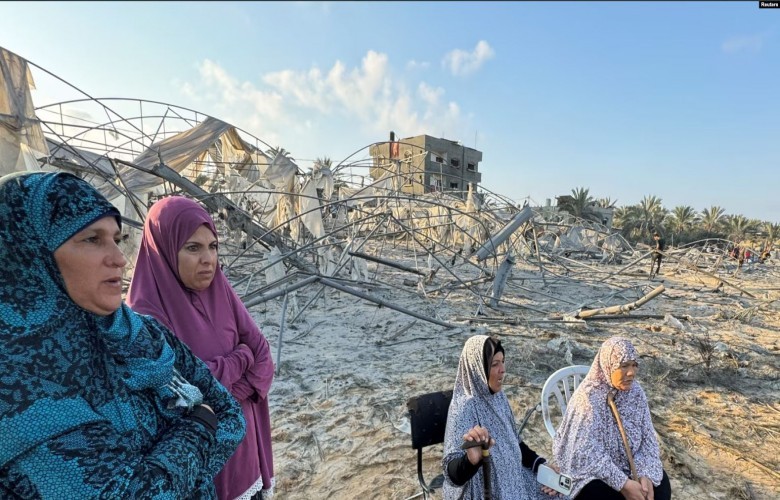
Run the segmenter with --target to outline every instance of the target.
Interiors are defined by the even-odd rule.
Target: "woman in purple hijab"
[[[137,312],[153,316],[173,331],[209,368],[214,377],[240,402],[246,422],[246,437],[215,479],[217,492],[220,500],[271,497],[274,479],[269,408],[267,398],[273,377],[274,368],[268,343],[222,272],[217,259],[217,233],[210,215],[193,200],[177,195],[157,201],[149,210],[127,302]]]
[[[645,393],[635,378],[638,371],[638,355],[635,348],[627,338],[613,337],[603,343],[595,358],[587,375],[572,396],[553,441],[553,453],[561,472],[572,477],[571,498],[578,500],[667,500],[671,499],[671,486],[667,475],[662,467],[660,452]],[[608,396],[612,392],[614,402],[630,448],[633,464],[629,460],[617,422],[608,404]],[[632,467],[636,472],[636,481],[632,476]]]

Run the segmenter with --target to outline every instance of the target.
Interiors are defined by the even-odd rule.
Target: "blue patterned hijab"
[[[150,332],[140,317],[124,304],[112,315],[100,316],[83,309],[71,300],[54,257],[55,250],[76,233],[103,217],[112,216],[121,224],[118,210],[85,181],[66,173],[17,173],[0,178],[0,444],[0,467],[20,454],[54,436],[89,422],[104,420],[115,393],[106,383],[112,379],[111,366],[126,366],[126,386],[135,391],[151,389],[172,406],[183,394],[187,407],[200,402],[200,391],[184,382],[184,389],[176,390],[180,377],[175,373],[173,351],[158,332]]]

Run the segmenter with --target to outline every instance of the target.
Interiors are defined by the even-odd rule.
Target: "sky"
[[[593,197],[617,200],[617,206],[635,204],[648,194],[660,197],[667,208],[687,204],[699,210],[716,204],[729,213],[780,223],[780,9],[759,9],[758,1],[730,2],[443,2],[0,2],[0,45],[96,97],[127,97],[166,102],[198,110],[244,129],[270,145],[284,147],[305,171],[315,158],[326,156],[338,163],[374,142],[387,141],[391,130],[400,138],[423,134],[454,140],[483,151],[482,186],[520,203],[529,197],[535,205],[585,186]],[[39,86],[33,95],[36,106],[65,100],[56,89]]]

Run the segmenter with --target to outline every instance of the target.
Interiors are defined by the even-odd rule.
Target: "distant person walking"
[[[739,257],[741,249],[739,249],[741,248],[737,245],[736,244],[730,252],[730,256],[734,259],[737,260]]]
[[[767,246],[766,246],[762,252],[759,259],[759,263],[763,264],[764,263],[770,258],[771,254],[771,247]]]
[[[655,240],[655,247],[652,253],[652,256],[650,272],[650,279],[657,275],[660,271],[661,262],[663,257],[663,251],[665,248],[665,241],[658,232],[654,232],[653,237],[654,242]],[[656,265],[655,273],[653,271],[653,266]]]
[[[738,251],[737,252],[737,256],[738,266],[734,273],[735,275],[736,276],[742,268],[745,261],[746,252],[744,247],[737,247]]]

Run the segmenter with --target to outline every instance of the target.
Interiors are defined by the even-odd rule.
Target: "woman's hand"
[[[251,368],[254,363],[254,353],[249,345],[243,343],[239,343],[236,348],[236,350],[240,350],[245,352],[248,356],[250,360],[250,361],[248,365],[247,370]]]
[[[464,441],[476,441],[480,443],[485,443],[490,442],[489,447],[491,447],[495,444],[495,440],[491,439],[489,432],[486,428],[477,425],[468,431],[463,437]],[[482,447],[473,447],[466,450],[467,455],[469,462],[473,465],[478,464],[482,459]]]
[[[642,490],[646,500],[654,500],[654,487],[651,481],[648,477],[643,476],[639,478],[639,482],[642,488]]]
[[[620,491],[623,495],[626,500],[645,500],[645,497],[642,486],[639,482],[630,479],[626,481],[623,487]]]

